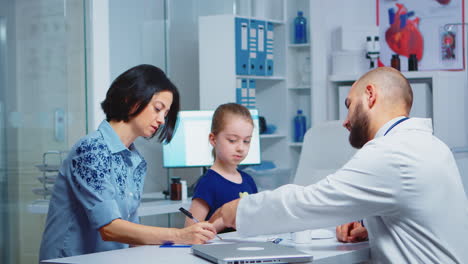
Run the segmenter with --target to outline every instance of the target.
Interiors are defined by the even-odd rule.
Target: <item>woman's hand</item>
[[[202,244],[214,238],[216,234],[216,230],[214,226],[207,222],[200,222],[184,228],[177,230],[176,239],[174,242],[180,244]]]
[[[359,242],[367,240],[368,236],[368,234],[367,230],[361,223],[357,222],[353,222],[351,223],[343,224],[343,225],[336,227],[336,237],[338,241],[347,243],[350,242],[352,243]]]

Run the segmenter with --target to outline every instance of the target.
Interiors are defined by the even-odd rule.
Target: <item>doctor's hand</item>
[[[343,224],[343,225],[336,227],[336,236],[338,241],[347,243],[349,242],[354,243],[364,241],[368,239],[368,234],[367,230],[361,223],[357,222],[353,222],[351,223]]]
[[[210,223],[213,223],[217,230],[222,230],[227,227],[236,229],[236,217],[237,209],[240,199],[237,199],[225,204],[221,207],[216,210],[209,220]]]
[[[210,240],[214,239],[215,235],[216,235],[216,231],[214,227],[211,223],[205,222],[200,222],[184,228],[182,229],[176,229],[176,238],[174,243],[181,244],[201,244],[205,243]]]

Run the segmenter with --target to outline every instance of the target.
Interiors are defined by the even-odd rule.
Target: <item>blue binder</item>
[[[273,23],[269,22],[267,22],[266,39],[266,75],[268,76],[272,76],[274,72],[274,56],[273,52],[274,42],[274,27]]]
[[[243,105],[243,106],[248,107],[248,101],[249,103],[248,96],[248,88],[247,79],[237,79],[236,96],[236,103]]]
[[[248,101],[247,108],[251,109],[255,109],[256,107],[256,82],[254,79],[250,79],[248,85]]]
[[[258,38],[257,36],[258,30],[258,21],[256,20],[250,20],[249,25],[249,65],[250,63],[249,71],[249,75],[256,75],[257,73],[258,62],[257,61]]]
[[[256,20],[257,26],[257,65],[255,73],[255,75],[264,76],[265,76],[266,70],[266,22],[264,21]]]
[[[235,18],[235,31],[236,63],[236,75],[248,75],[249,71],[249,20],[244,18]]]

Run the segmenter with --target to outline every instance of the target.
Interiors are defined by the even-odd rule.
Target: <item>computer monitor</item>
[[[211,128],[211,122],[214,111],[208,110],[201,110],[199,111],[180,111],[178,119],[176,131],[170,143],[163,145],[163,166],[167,168],[184,167],[196,167],[211,166],[214,161],[212,154],[212,147],[208,139]],[[240,164],[245,165],[260,164],[261,160],[261,156],[259,134],[259,122],[258,111],[254,109],[250,110],[252,118],[254,122],[254,128],[248,155]]]

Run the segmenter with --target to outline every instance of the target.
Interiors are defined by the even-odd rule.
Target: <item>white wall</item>
[[[358,27],[362,26],[375,25],[376,4],[376,0],[351,0],[347,1],[333,0],[328,1],[310,1],[310,21],[312,65],[312,115],[311,119],[312,124],[334,118],[338,110],[336,104],[330,104],[328,99],[331,97],[333,92],[328,81],[328,77],[331,73],[331,55],[332,51],[339,50],[342,39],[339,36],[339,31],[342,26],[347,26],[352,25]]]
[[[460,172],[462,175],[462,179],[465,187],[465,191],[468,197],[468,152],[462,153],[456,153],[455,156]],[[467,71],[468,65],[468,26],[465,26],[465,53],[464,51],[465,57],[465,71],[467,79],[465,90],[468,95],[468,69]],[[465,9],[464,11],[465,17],[464,19],[466,23],[468,20],[468,4],[465,0]],[[466,115],[468,116],[468,103],[465,103],[465,109],[460,109],[465,111]],[[468,118],[465,119],[466,122],[465,125],[468,125]],[[468,150],[468,146],[466,146],[467,151]],[[458,20],[453,22],[459,22]],[[466,95],[465,98],[468,98]],[[467,136],[468,139],[468,135]]]
[[[88,61],[87,65],[88,83],[87,108],[88,113],[87,118],[88,122],[87,127],[88,132],[96,129],[105,116],[100,107],[100,103],[105,97],[106,92],[111,82],[110,78],[109,43],[109,5],[108,0],[95,1],[91,0],[85,0],[87,9],[86,34],[86,45],[88,53],[87,56]]]
[[[158,67],[167,73],[166,56],[166,38],[164,14],[165,10],[165,5],[163,0],[137,0],[133,1],[121,0],[113,0],[109,2],[109,60],[110,82],[111,82],[122,73],[132,67],[142,64],[150,64]],[[161,145],[157,142],[156,138],[148,140],[142,138],[137,140],[135,144],[146,160],[148,164],[148,173],[145,181],[144,192],[162,191],[166,186],[166,171],[162,167],[162,156]],[[105,93],[104,96],[99,102],[103,101],[105,97]],[[107,91],[110,84],[104,89]]]

